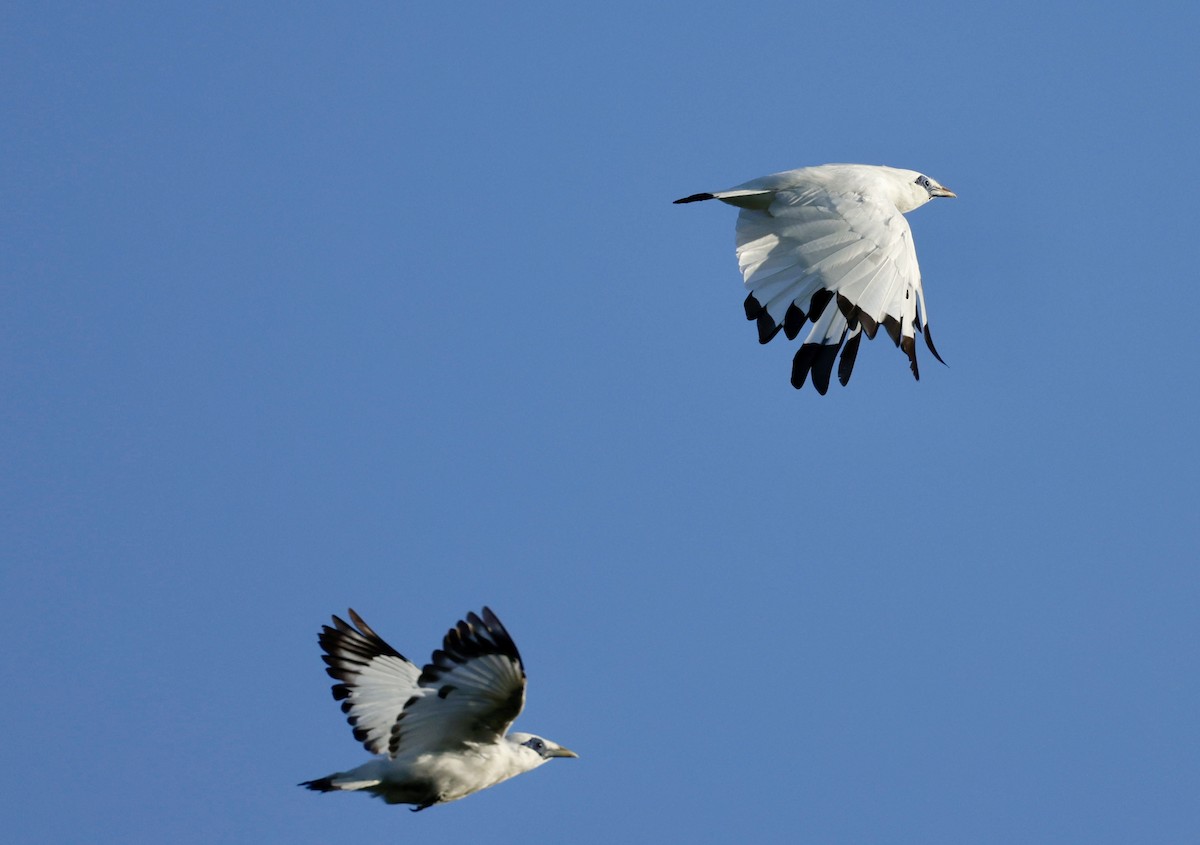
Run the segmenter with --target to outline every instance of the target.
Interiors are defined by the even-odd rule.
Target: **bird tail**
[[[367,789],[378,785],[382,782],[377,779],[366,779],[340,780],[342,775],[337,774],[301,783],[297,785],[317,792],[352,791]]]
[[[716,199],[740,208],[762,210],[769,207],[775,195],[775,191],[768,189],[734,189],[726,191],[698,193],[673,201],[674,204],[681,204]]]
[[[339,791],[339,787],[334,785],[332,776],[328,776],[323,778],[302,782],[298,785],[313,791],[324,792]]]

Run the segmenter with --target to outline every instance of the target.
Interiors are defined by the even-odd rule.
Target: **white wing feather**
[[[868,165],[825,165],[775,174],[748,182],[728,191],[691,195],[675,202],[681,203],[715,199],[740,207],[736,235],[738,260],[747,290],[746,316],[757,322],[760,342],[767,343],[781,330],[793,339],[807,321],[813,324],[793,363],[793,385],[800,387],[811,371],[816,388],[824,394],[838,349],[846,343],[838,373],[843,385],[848,381],[862,332],[873,339],[880,324],[908,357],[914,376],[919,377],[914,337],[923,330],[929,350],[941,361],[929,334],[922,284],[910,227],[903,214],[933,197],[954,195],[915,171]]]
[[[332,687],[334,699],[339,700],[356,737],[371,753],[382,754],[387,752],[393,726],[404,706],[418,690],[419,669],[379,637],[354,611],[349,611],[353,626],[334,615],[332,627],[324,626],[318,640],[325,653],[322,657],[328,665],[327,674],[341,682]]]
[[[810,310],[812,293],[822,289],[841,294],[878,324],[890,315],[899,322],[904,314],[906,294],[922,287],[909,227],[904,215],[884,200],[785,190],[778,192],[766,211],[742,209],[737,224],[738,256],[746,287],[778,323],[782,323],[788,306],[793,303],[807,314]],[[911,326],[901,333],[913,337]]]
[[[351,609],[351,625],[334,615],[333,626],[325,626],[319,636],[329,675],[340,682],[332,687],[334,699],[339,700],[357,739],[371,752],[393,757],[459,749],[470,743],[494,743],[503,737],[524,706],[526,677],[518,650],[500,620],[485,606],[481,616],[470,613],[445,635],[442,648],[433,652],[431,662],[420,670],[382,639]]]
[[[467,743],[495,743],[504,735],[524,706],[525,676],[520,663],[503,654],[486,654],[468,659],[464,664],[448,666],[427,678],[424,674],[419,696],[410,701],[397,721],[393,739],[393,756],[408,756],[431,752],[461,749]]]

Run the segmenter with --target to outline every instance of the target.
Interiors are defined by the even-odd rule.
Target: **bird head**
[[[914,183],[927,192],[928,198],[943,197],[955,198],[956,194],[940,184],[935,180],[919,173]]]
[[[531,750],[540,756],[544,761],[556,757],[578,758],[576,753],[554,742],[532,734],[513,732],[508,735],[509,739],[520,746]]]
[[[923,205],[935,197],[956,197],[955,193],[946,188],[932,178],[916,171],[883,167],[879,168],[886,175],[885,190],[900,212],[907,213]]]

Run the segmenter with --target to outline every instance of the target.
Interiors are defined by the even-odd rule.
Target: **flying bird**
[[[880,325],[908,357],[913,375],[919,380],[915,335],[922,331],[930,352],[944,364],[932,341],[912,234],[904,214],[937,197],[957,196],[933,179],[915,171],[875,165],[830,164],[787,171],[756,179],[724,191],[696,194],[674,201],[678,204],[717,199],[740,208],[736,229],[737,257],[749,294],[744,303],[747,320],[756,321],[760,343],[766,344],[781,330],[793,340],[807,321],[813,325],[793,360],[791,384],[799,390],[810,374],[816,391],[825,395],[839,350],[838,380],[847,385],[863,334],[873,339]]]
[[[507,731],[524,707],[526,675],[517,647],[496,615],[486,606],[480,616],[472,612],[450,629],[429,663],[420,669],[380,638],[353,609],[349,611],[352,625],[333,615],[333,626],[323,626],[319,639],[328,674],[339,682],[332,686],[333,696],[341,705],[356,738],[371,752],[379,756],[358,767],[299,784],[317,792],[365,791],[391,804],[413,804],[413,812],[461,798],[538,767],[554,757],[578,757],[573,751],[533,734]]]

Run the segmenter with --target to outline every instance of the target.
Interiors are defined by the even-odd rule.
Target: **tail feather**
[[[324,792],[339,791],[339,787],[334,785],[332,776],[325,777],[300,783],[298,785],[313,791]]]
[[[695,194],[673,201],[675,205],[680,204],[716,199],[743,209],[762,210],[768,209],[775,196],[776,191],[768,189],[734,189],[720,192],[707,192]]]
[[[381,785],[382,781],[376,778],[361,778],[350,780],[343,779],[346,774],[335,774],[318,779],[297,784],[311,790],[321,792],[344,791],[354,791],[368,789]]]

